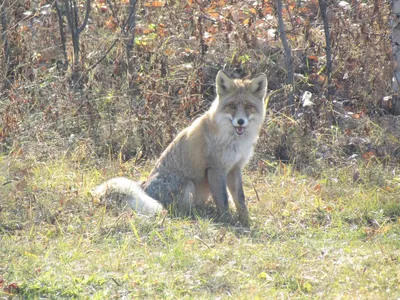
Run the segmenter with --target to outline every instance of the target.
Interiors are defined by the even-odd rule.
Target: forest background
[[[0,53],[0,296],[87,298],[121,297],[166,298],[256,298],[271,297],[393,298],[400,297],[400,219],[398,161],[400,157],[399,107],[392,79],[397,66],[393,59],[391,34],[396,39],[391,3],[380,0],[350,1],[190,0],[186,1],[112,0],[5,0],[0,4],[2,49]],[[206,110],[215,96],[214,81],[219,69],[225,69],[234,79],[264,73],[268,76],[268,112],[254,156],[246,170],[244,177],[252,222],[250,229],[218,224],[208,215],[186,219],[151,219],[136,215],[125,208],[99,203],[90,197],[90,189],[108,178],[122,175],[144,181],[154,161],[178,133]]]

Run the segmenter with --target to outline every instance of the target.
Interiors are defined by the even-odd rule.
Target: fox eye
[[[253,107],[253,105],[249,104],[248,103],[245,107],[247,108],[245,109],[252,109]]]
[[[229,107],[232,109],[236,109],[236,105],[232,103],[233,104],[229,104]]]

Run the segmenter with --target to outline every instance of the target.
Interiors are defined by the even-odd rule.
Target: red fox
[[[181,131],[161,155],[143,187],[137,183],[126,178],[115,178],[105,182],[92,191],[92,195],[98,198],[117,194],[125,196],[131,207],[139,213],[151,215],[172,207],[180,212],[189,213],[192,208],[203,205],[211,195],[215,203],[220,221],[232,221],[232,216],[229,210],[228,199],[228,190],[235,204],[238,215],[238,221],[245,226],[249,225],[248,210],[246,206],[242,183],[242,169],[251,156],[265,116],[265,101],[267,90],[267,78],[263,73],[250,80],[231,79],[225,72],[219,71],[216,78],[216,98],[207,112],[194,121],[192,125]]]

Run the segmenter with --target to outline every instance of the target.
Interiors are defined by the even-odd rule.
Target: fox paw
[[[249,215],[246,211],[246,213],[240,213],[238,217],[238,221],[241,225],[245,227],[249,227],[250,223],[249,219]]]

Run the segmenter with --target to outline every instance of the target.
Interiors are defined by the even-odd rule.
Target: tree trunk
[[[2,30],[1,35],[4,47],[4,58],[5,58],[4,62],[6,67],[4,77],[4,89],[6,90],[10,87],[9,75],[11,71],[11,57],[10,50],[7,33],[8,29],[8,24],[6,7],[7,1],[4,1],[1,5],[1,18]]]
[[[132,51],[133,53],[134,39],[135,41],[136,11],[136,6],[137,0],[130,0],[129,11],[126,34],[128,35],[128,40],[126,46],[126,54],[127,58],[128,74],[129,86],[132,90],[133,88],[134,66],[133,56]]]
[[[79,27],[78,12],[78,8],[75,0],[64,0],[65,12],[68,25],[71,32],[71,37],[73,46],[73,50],[74,54],[72,65],[72,83],[75,88],[82,88],[82,81],[80,61],[79,57],[80,53],[80,35],[86,26],[88,21],[91,8],[90,0],[86,0],[86,11],[84,20]],[[61,17],[61,14],[58,16]]]
[[[279,35],[284,48],[285,57],[285,61],[287,73],[286,86],[286,90],[288,97],[288,105],[291,114],[294,114],[295,109],[294,104],[294,94],[293,96],[294,88],[294,77],[292,65],[291,49],[288,43],[286,35],[284,22],[282,14],[282,0],[277,0],[278,27],[279,31]]]
[[[60,36],[62,49],[64,57],[65,63],[64,61],[65,66],[68,66],[69,63],[68,58],[66,47],[66,38],[64,28],[64,22],[62,16],[63,15],[58,3],[58,0],[56,0],[55,3],[56,11],[58,16],[59,26]]]
[[[400,115],[400,98],[399,94],[400,76],[400,0],[393,0],[391,10],[392,8],[392,17],[390,21],[391,32],[392,52],[393,56],[394,66],[392,81],[392,89],[393,95],[382,98],[381,107],[385,110],[395,115]]]
[[[395,67],[393,76],[392,85],[393,92],[397,94],[399,93],[400,73],[400,0],[393,0],[392,5],[392,15],[393,17],[391,22],[392,34],[391,33],[392,39],[392,50],[395,63]]]
[[[324,26],[325,39],[326,45],[325,49],[326,51],[326,73],[327,77],[328,93],[328,100],[334,92],[332,85],[332,57],[331,52],[330,39],[329,24],[327,16],[327,0],[319,0],[319,4],[320,8],[321,16]]]

